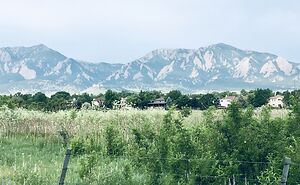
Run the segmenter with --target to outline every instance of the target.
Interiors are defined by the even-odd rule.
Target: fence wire
[[[28,172],[39,175],[44,178],[39,181],[48,184],[54,184],[58,183],[60,175],[62,169],[64,156],[61,156],[61,161],[50,164],[49,163],[45,164],[40,161],[33,161],[32,156],[36,155],[34,154],[27,155],[15,153],[15,158],[23,159],[18,161],[16,160],[11,164],[7,164],[0,160],[0,181],[0,185],[9,184],[13,185],[18,184],[27,184],[25,179],[23,183],[18,179],[17,175],[24,175]],[[221,160],[200,158],[196,158],[164,157],[147,156],[134,158],[131,156],[106,156],[100,155],[96,157],[105,162],[101,165],[106,165],[106,163],[113,162],[110,160],[117,160],[121,159],[126,160],[135,160],[139,159],[160,160],[179,161],[198,162],[213,162],[225,164],[231,164],[235,163],[238,164],[253,165],[251,164],[260,165],[281,164],[281,161],[272,162],[268,161],[257,161],[235,160]],[[71,158],[66,177],[65,184],[71,184],[79,179],[79,165],[78,156],[71,155]],[[223,179],[225,180],[234,178],[235,179],[241,181],[246,179],[247,181],[258,182],[258,179],[248,178],[244,178],[247,176],[244,174],[234,174],[233,176],[223,175],[211,175],[191,174],[187,174],[195,178],[210,179]],[[99,174],[102,179],[106,179],[112,176],[117,172],[113,168],[109,171],[99,171]],[[156,175],[183,175],[179,173],[173,172],[168,174],[160,173],[156,173]],[[1,172],[5,167],[9,172],[6,174],[1,173]],[[292,162],[291,165],[292,166],[300,167],[300,164]]]

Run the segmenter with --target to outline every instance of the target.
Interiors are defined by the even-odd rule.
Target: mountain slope
[[[114,70],[118,69],[120,65],[113,65],[105,63],[94,64],[82,62],[71,58],[68,58],[60,53],[49,48],[44,45],[38,45],[30,47],[16,47],[10,48],[8,47],[0,49],[0,81],[2,85],[0,85],[0,92],[6,90],[6,84],[10,84],[12,92],[26,90],[33,91],[49,91],[68,90],[74,92],[87,87],[91,86],[96,82],[103,80]]]
[[[145,90],[149,90],[153,89],[160,90],[180,89],[186,92],[209,89],[221,90],[225,90],[247,88],[266,87],[276,89],[293,87],[293,84],[299,82],[300,64],[291,62],[281,57],[271,54],[252,51],[245,51],[225,44],[221,43],[206,47],[202,47],[198,49],[161,49],[155,50],[136,60],[125,64],[120,64],[98,63],[96,64],[88,63],[69,58],[43,45],[28,47],[0,48],[0,92],[6,91],[13,92],[33,88],[32,91],[48,91],[67,90],[77,92],[94,87],[118,89]]]
[[[227,89],[253,87],[289,88],[293,85],[293,81],[299,81],[300,64],[290,62],[283,58],[269,53],[261,53],[253,51],[244,51],[222,43],[206,47],[203,47],[196,50],[180,49],[171,50],[165,49],[156,50],[137,60],[122,66],[122,68],[114,73],[107,79],[106,83],[126,86],[127,88],[147,85],[157,87],[168,86],[190,90],[205,89]]]

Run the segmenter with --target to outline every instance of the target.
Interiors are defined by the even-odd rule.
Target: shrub
[[[112,156],[120,156],[124,154],[125,148],[125,144],[120,136],[120,135],[119,131],[113,126],[111,125],[107,127],[105,131],[106,147],[107,151],[107,155]]]

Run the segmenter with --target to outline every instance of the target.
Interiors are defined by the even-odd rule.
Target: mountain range
[[[82,92],[95,93],[103,92],[108,89],[137,91],[142,90],[155,90],[168,91],[174,89],[178,89],[186,93],[190,93],[202,91],[223,90],[234,90],[258,88],[285,89],[290,89],[300,82],[300,63],[293,63],[284,58],[268,53],[242,50],[223,43],[220,43],[197,49],[157,49],[138,59],[125,64],[118,63],[114,64],[102,62],[98,63],[93,63],[85,62],[67,57],[60,53],[42,44],[29,47],[8,47],[0,48],[0,92],[6,94],[19,92],[28,93],[40,92],[51,93],[64,90],[73,93],[78,93]]]

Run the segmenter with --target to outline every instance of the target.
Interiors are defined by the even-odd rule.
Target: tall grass
[[[73,110],[54,112],[31,111],[23,109],[16,109],[14,110],[3,107],[0,111],[0,179],[8,179],[17,184],[56,184],[59,177],[66,147],[77,147],[84,152],[77,155],[72,156],[70,163],[70,168],[67,174],[66,184],[149,184],[154,175],[144,166],[139,166],[133,165],[133,161],[142,159],[145,151],[129,151],[137,149],[133,141],[135,136],[134,131],[141,132],[147,136],[147,132],[158,136],[164,124],[164,116],[168,111],[155,109],[147,110],[119,110],[101,111],[87,110],[79,111]],[[187,117],[183,118],[183,124],[185,128],[192,129],[200,133],[205,132],[208,124],[222,120],[226,114],[226,110],[209,110],[207,111],[194,111]],[[121,152],[120,156],[110,156],[99,158],[107,155],[107,129],[112,125],[116,128],[121,140],[114,141],[117,147],[123,145],[128,148],[128,151]],[[272,117],[286,118],[289,111],[276,110],[272,112]],[[171,177],[167,173],[161,178],[162,182],[172,182]],[[260,116],[262,110],[256,110],[256,117]],[[131,155],[138,155],[142,158],[133,159]],[[93,152],[97,152],[97,158],[93,159]],[[174,116],[179,116],[180,112],[175,112]],[[150,134],[149,138],[142,138],[148,141],[152,137]],[[202,140],[209,140],[206,137]]]

